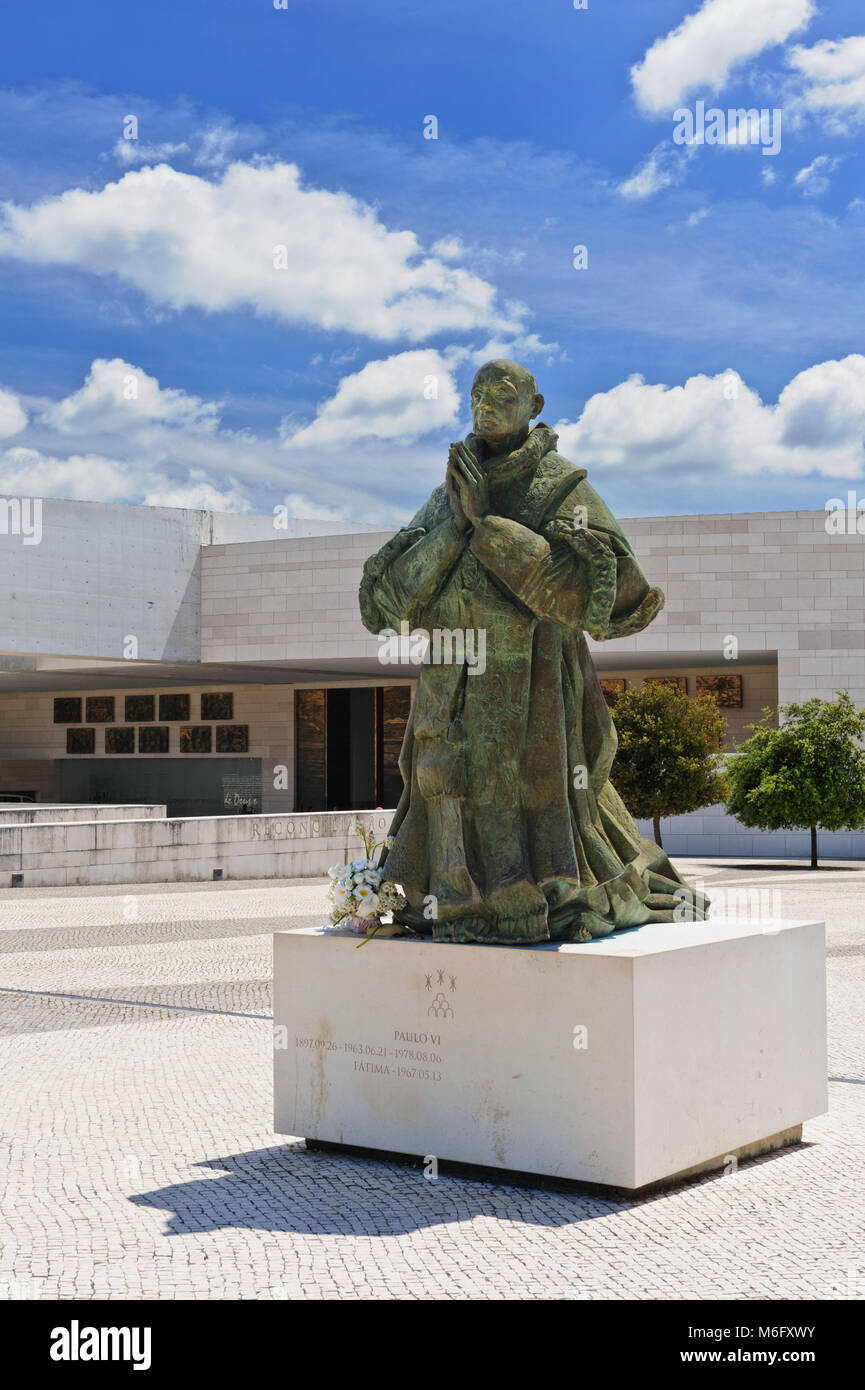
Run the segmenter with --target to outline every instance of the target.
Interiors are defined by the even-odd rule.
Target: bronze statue
[[[405,786],[390,830],[395,840],[385,859],[387,878],[401,884],[408,904],[397,916],[403,924],[442,941],[514,944],[588,940],[627,926],[704,916],[707,900],[689,890],[661,848],[642,837],[609,779],[616,748],[615,731],[583,633],[603,641],[645,629],[664,604],[661,590],[650,588],[621,529],[580,470],[556,453],[557,435],[544,422],[530,426],[545,404],[528,369],[499,359],[479,369],[470,395],[474,432],[450,448],[446,478],[412,520],[366,563],[359,595],[363,624],[374,633],[402,628],[485,633],[484,669],[426,659],[399,759]]]

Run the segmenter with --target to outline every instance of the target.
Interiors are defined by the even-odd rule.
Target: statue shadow
[[[400,1162],[306,1150],[303,1141],[203,1161],[199,1167],[222,1173],[218,1178],[208,1176],[130,1196],[135,1205],[171,1212],[164,1235],[184,1235],[232,1228],[303,1234],[396,1235],[480,1216],[555,1228],[610,1215],[637,1204],[634,1198],[578,1192],[555,1182],[531,1187],[441,1171],[436,1179],[426,1178],[422,1167]]]

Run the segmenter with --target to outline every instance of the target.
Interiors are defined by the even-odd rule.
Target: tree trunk
[[[655,841],[659,847],[663,848],[661,835],[660,814],[653,815],[653,828]]]
[[[813,871],[818,868],[818,851],[817,828],[816,824],[810,827],[810,838],[811,858],[810,867]]]

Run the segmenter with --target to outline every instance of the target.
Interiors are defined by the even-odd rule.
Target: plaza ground
[[[283,926],[320,924],[326,911],[324,883],[307,881],[0,891],[0,1299],[336,1299],[841,1299],[865,1297],[865,1056],[862,1001],[865,994],[865,863],[831,861],[816,874],[793,862],[678,860],[688,878],[703,879],[723,909],[733,888],[753,907],[789,918],[827,920],[830,1114],[806,1125],[802,1145],[635,1201],[442,1176],[431,1182],[409,1166],[306,1152],[304,1144],[274,1134],[271,1127],[271,932]]]

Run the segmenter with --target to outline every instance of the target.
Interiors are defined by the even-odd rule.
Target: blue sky
[[[0,21],[0,491],[265,511],[287,501],[294,514],[402,522],[442,477],[448,443],[468,430],[465,402],[473,370],[490,355],[511,355],[534,369],[565,451],[621,515],[817,507],[864,484],[865,362],[863,341],[865,14],[849,0],[616,0],[467,3],[405,4],[250,0],[47,4],[16,7]],[[725,127],[725,143],[675,143],[676,112],[697,105],[781,112],[779,152],[764,155],[759,129]],[[426,117],[437,118],[437,139],[424,138]],[[574,268],[574,247],[585,246],[586,268]]]

